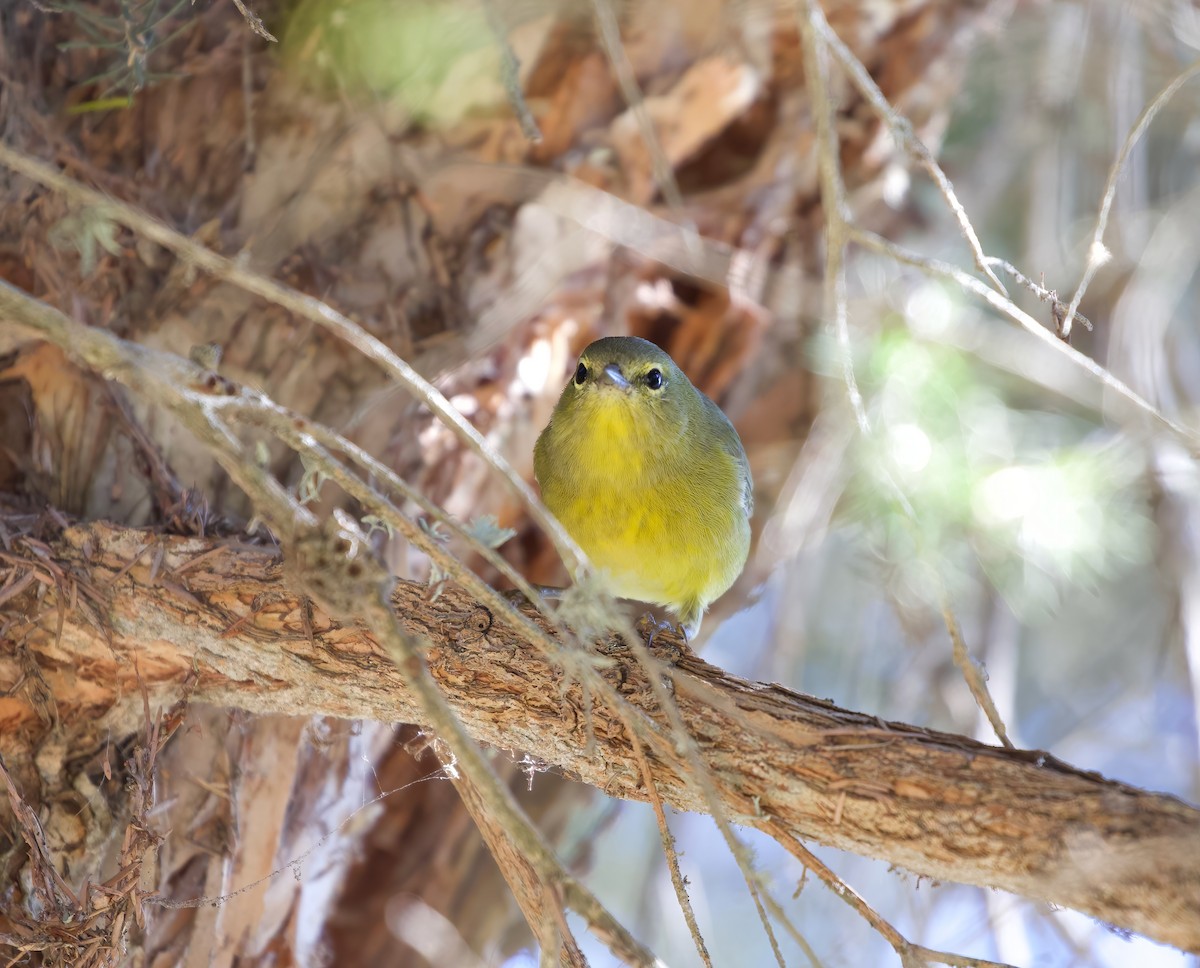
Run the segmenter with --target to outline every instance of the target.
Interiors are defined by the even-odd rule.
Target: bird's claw
[[[673,664],[679,661],[687,652],[689,643],[685,630],[680,626],[671,622],[658,620],[648,611],[637,621],[637,631],[646,638],[646,646],[648,650],[659,653],[661,657]],[[664,640],[658,637],[664,632],[668,634]],[[673,640],[676,636],[681,640],[682,644]]]

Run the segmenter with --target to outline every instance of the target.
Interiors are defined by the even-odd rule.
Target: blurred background
[[[632,333],[657,341],[736,422],[756,477],[755,548],[745,574],[705,621],[703,657],[747,678],[773,681],[874,715],[995,740],[953,663],[939,604],[944,586],[1014,742],[1148,789],[1200,800],[1200,466],[1178,442],[1129,412],[1063,358],[945,283],[861,250],[849,262],[851,358],[872,430],[859,432],[843,380],[844,355],[821,312],[822,214],[794,7],[753,0],[666,0],[653,4],[527,0],[270,0],[246,18],[233,2],[15,0],[0,8],[0,106],[5,142],[133,203],[220,251],[331,303],[413,363],[530,479],[533,445],[582,347],[601,334]],[[412,727],[270,719],[193,706],[191,726],[165,753],[162,890],[178,898],[223,893],[258,880],[331,832],[293,876],[274,877],[220,909],[162,912],[144,937],[145,964],[212,964],[537,965],[526,929],[453,791],[415,747]],[[987,251],[1067,298],[1080,277],[1108,170],[1140,112],[1199,53],[1200,7],[1187,0],[1057,2],[950,0],[828,1],[827,17],[942,161]],[[180,265],[163,250],[21,179],[0,173],[0,276],[86,322],[179,354],[215,342],[223,373],[349,435],[464,520],[490,514],[518,533],[501,549],[535,582],[562,583],[558,560],[503,487],[422,408],[346,347],[280,309]],[[1075,328],[1074,344],[1180,423],[1200,426],[1200,81],[1182,88],[1129,157],[1105,239],[1111,254],[1080,307],[1096,329]],[[170,518],[136,468],[133,441],[98,383],[45,346],[0,358],[0,486],[86,517],[150,526]],[[1028,899],[920,879],[867,859],[813,848],[912,942],[1023,966],[1185,966],[1199,961]],[[611,910],[671,966],[698,962],[664,867],[651,808],[612,801],[550,773],[523,772],[514,753],[495,754],[525,806]],[[855,219],[922,254],[971,266],[946,204],[834,68],[842,165]],[[741,876],[708,817],[671,816],[701,928],[717,965],[768,965],[773,958]],[[743,830],[774,893],[824,966],[897,965],[888,944],[816,882],[767,838]],[[215,517],[252,513],[220,470],[169,418],[130,401],[134,417]],[[429,563],[406,544],[384,544],[397,574],[426,578]],[[265,461],[291,486],[305,473],[289,452],[263,441]],[[1051,327],[1050,307],[1006,279],[1015,301]],[[779,932],[789,965],[808,963],[795,941]],[[592,965],[615,963],[588,937]],[[348,503],[327,486],[323,506]]]

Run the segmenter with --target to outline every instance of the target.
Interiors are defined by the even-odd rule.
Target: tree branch
[[[724,808],[739,822],[879,858],[932,878],[999,888],[1065,906],[1190,951],[1200,951],[1200,927],[1192,903],[1200,890],[1200,811],[1172,797],[1150,793],[1079,770],[1043,754],[998,749],[961,737],[883,721],[773,686],[743,681],[688,655],[675,672],[677,708],[715,778]],[[178,699],[189,676],[192,700],[270,713],[419,722],[423,715],[411,687],[369,632],[318,613],[307,619],[304,602],[287,583],[275,550],[210,540],[159,535],[97,523],[68,528],[48,549],[74,585],[104,599],[104,609],[72,607],[88,596],[69,587],[37,593],[37,582],[4,602],[17,619],[8,634],[23,641],[58,703],[61,721],[98,734],[131,731],[141,722],[137,669],[157,703]],[[428,667],[447,701],[472,737],[502,749],[524,751],[616,797],[641,800],[649,798],[625,725],[609,707],[594,704],[586,721],[584,694],[510,629],[454,585],[433,601],[422,583],[399,582],[393,600],[407,632],[429,640]],[[0,697],[0,754],[15,760],[31,755],[46,728],[32,688]],[[665,742],[645,751],[663,802],[678,809],[708,812],[683,758]],[[649,721],[666,726],[642,668],[620,649],[605,674]],[[17,656],[0,655],[0,683],[9,686],[23,677]]]

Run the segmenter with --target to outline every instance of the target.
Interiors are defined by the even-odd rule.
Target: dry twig
[[[855,243],[918,269],[929,276],[950,281],[978,297],[999,313],[1013,321],[1093,379],[1102,387],[1111,391],[1129,405],[1129,411],[1150,420],[1176,437],[1192,455],[1200,455],[1200,432],[1173,420],[1101,365],[1058,338],[1008,299],[983,285],[980,281],[958,267],[940,260],[925,257],[858,226],[850,226],[850,236]]]
[[[974,228],[951,183],[929,149],[917,136],[910,121],[898,112],[889,102],[860,61],[830,27],[823,15],[814,19],[813,24],[821,38],[855,86],[904,147],[926,171],[935,184],[959,226],[960,233],[969,246],[977,268],[987,277],[1001,294],[1007,295],[1007,291],[991,268]]]
[[[1058,334],[1063,341],[1069,341],[1073,323],[1083,296],[1099,268],[1107,262],[1110,256],[1102,241],[1115,193],[1118,180],[1133,149],[1159,112],[1186,83],[1200,74],[1200,60],[1196,60],[1182,71],[1144,108],[1137,121],[1126,137],[1115,161],[1110,169],[1088,251],[1085,271],[1073,295]]]
[[[861,432],[866,436],[871,436],[871,426],[855,376],[849,331],[845,274],[845,257],[853,226],[842,181],[832,99],[829,94],[827,48],[833,35],[817,0],[799,0],[797,13],[805,54],[805,75],[816,123],[818,160],[826,229],[825,308],[832,317],[842,358],[843,374],[852,408]],[[1012,745],[981,674],[969,657],[953,612],[946,600],[940,569],[935,569],[942,596],[941,611],[954,647],[954,654],[971,693],[1006,747]],[[884,476],[920,546],[922,542],[916,526],[916,513],[904,492],[885,469]],[[995,279],[984,258],[973,232],[967,233],[989,277]],[[945,195],[957,215],[962,209],[950,188]],[[843,50],[848,62],[859,63],[847,49]],[[937,175],[949,186],[949,182],[936,166]]]

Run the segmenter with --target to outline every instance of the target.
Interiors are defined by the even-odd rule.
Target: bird
[[[670,609],[687,642],[696,641],[706,608],[732,585],[743,569],[750,549],[753,484],[746,453],[734,426],[718,406],[695,387],[663,348],[631,335],[600,338],[582,350],[576,367],[534,449],[534,470],[544,503],[589,558],[601,586],[612,595]]]

